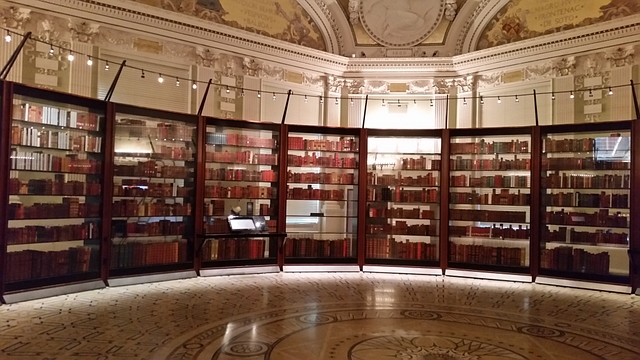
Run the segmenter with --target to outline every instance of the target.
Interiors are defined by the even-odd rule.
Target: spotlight
[[[385,99],[382,99],[382,106],[386,106]]]
[[[52,44],[49,51],[49,55],[51,56],[54,55],[54,49]]]
[[[70,52],[67,57],[68,61],[71,62],[75,59],[74,54],[73,56],[73,52],[70,51]]]
[[[272,98],[275,102],[276,99],[276,96],[275,91],[272,96]]]
[[[7,30],[7,33],[5,37],[5,41],[8,43],[12,41],[12,37],[10,33]]]
[[[501,103],[501,99],[500,96],[498,96],[497,101],[498,105],[499,104]]]
[[[482,95],[480,98],[480,104],[483,105],[484,105],[484,101]]]
[[[308,98],[306,94],[304,97],[304,102],[307,103],[308,103]]]
[[[88,66],[92,66],[93,64],[93,62],[91,56],[88,56],[87,64]]]
[[[110,62],[106,61],[105,66],[105,71],[108,71],[109,69],[109,63]]]
[[[226,93],[229,94],[230,92],[229,86],[227,86],[226,89]]]
[[[320,104],[323,104],[324,102],[324,97],[321,97],[320,100]]]
[[[519,102],[519,99],[517,95],[515,97],[515,102]]]
[[[158,82],[161,83],[163,83],[164,79],[163,80],[162,74],[159,74],[158,78]]]
[[[613,92],[611,87],[609,87],[609,92],[608,93],[610,96],[613,95]]]
[[[145,78],[145,74],[144,70],[141,70],[141,78],[145,79],[143,78]]]
[[[261,93],[259,90],[257,93],[257,97],[260,98],[261,98]]]
[[[463,105],[466,106],[467,104],[466,98],[463,98]]]
[[[430,106],[433,107],[434,105],[433,99],[430,99]]]
[[[573,91],[571,91],[570,94],[570,99],[574,99],[575,97]]]
[[[588,95],[590,98],[593,97],[593,93],[591,89],[589,91],[589,95]]]
[[[197,89],[197,83],[194,81],[192,85],[192,87],[194,90]]]
[[[556,99],[556,97],[554,93],[552,93],[551,99],[554,100]]]
[[[176,86],[180,87],[178,86],[180,86],[180,82],[177,76],[176,78]]]

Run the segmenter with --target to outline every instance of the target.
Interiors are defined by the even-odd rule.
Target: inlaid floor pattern
[[[450,359],[477,360],[496,359],[586,360],[597,359],[640,360],[640,297],[529,284],[424,276],[365,274],[288,274],[200,278],[99,290],[0,307],[0,360],[154,359],[245,359],[299,360],[330,359],[368,360],[385,359],[439,360]]]

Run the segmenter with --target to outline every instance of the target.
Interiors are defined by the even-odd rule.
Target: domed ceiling
[[[132,0],[137,2],[196,17],[205,20],[319,50],[347,55],[373,57],[398,56],[449,56],[471,51],[484,49],[594,24],[640,13],[640,0]]]

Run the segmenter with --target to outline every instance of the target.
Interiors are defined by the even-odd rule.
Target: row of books
[[[205,142],[210,145],[224,145],[241,146],[273,149],[277,148],[277,140],[272,138],[263,138],[240,134],[230,134],[211,132],[207,132]]]
[[[310,238],[287,238],[285,244],[284,249],[285,257],[301,257],[324,258],[328,257],[333,258],[343,258],[351,256],[351,239],[347,238],[341,239],[325,240],[321,240]]]
[[[31,206],[24,206],[23,204],[13,203],[9,204],[8,210],[9,220],[38,219],[52,219],[75,218],[95,218],[100,217],[101,207],[101,203],[79,203],[79,198],[72,198],[66,197],[62,199],[62,203],[49,203],[45,204],[37,203]]]
[[[123,152],[116,149],[115,153],[116,157],[139,157],[155,159],[172,160],[193,160],[194,156],[194,151],[185,147],[180,147],[160,145],[157,145],[153,147],[154,152],[150,153],[137,153]]]
[[[255,199],[275,199],[277,196],[277,187],[259,186],[250,185],[246,186],[233,186],[211,185],[206,185],[204,191],[204,196],[207,198],[212,198]]]
[[[441,168],[442,161],[438,159],[429,159],[422,156],[418,158],[404,158],[400,159],[400,170],[440,170]]]
[[[223,152],[217,151],[208,148],[204,159],[209,162],[240,164],[266,165],[273,166],[278,165],[278,154],[267,154],[257,153],[250,151],[229,152],[227,151]]]
[[[228,222],[226,218],[215,218],[205,222],[204,227],[204,232],[207,234],[226,234],[230,232]],[[277,222],[276,220],[270,220],[266,220],[266,224],[269,232],[276,232]]]
[[[527,213],[524,211],[496,211],[482,210],[460,209],[450,209],[449,214],[451,220],[465,221],[488,222],[525,223]]]
[[[86,174],[100,174],[102,170],[102,161],[91,159],[86,158],[86,153],[72,154],[68,154],[62,157],[40,152],[21,152],[11,149],[11,170],[29,170]]]
[[[291,171],[288,171],[287,176],[287,182],[294,183],[324,184],[352,185],[357,184],[357,179],[354,173],[323,172],[319,173],[295,173]]]
[[[542,158],[542,170],[629,170],[630,166],[629,162],[622,161],[596,160],[591,157],[585,158],[566,157],[562,158]]]
[[[266,182],[278,182],[278,172],[274,170],[263,170],[259,171],[239,169],[215,168],[205,168],[205,179],[208,180],[241,181]]]
[[[204,244],[202,252],[202,257],[203,261],[228,260],[253,259],[258,259],[268,257],[265,253],[266,240],[262,239],[213,239]]]
[[[547,226],[542,236],[545,242],[563,242],[595,245],[602,244],[607,244],[628,245],[629,237],[628,233],[615,233],[602,230],[599,229],[593,232],[583,231],[577,231],[573,228],[569,229],[566,227],[560,227],[556,230],[551,230]]]
[[[113,185],[113,196],[118,197],[150,197],[154,198],[159,197],[191,197],[193,188],[180,186],[174,183],[158,183],[150,182],[145,179],[123,179],[121,183],[117,183]]]
[[[13,107],[13,118],[17,120],[49,125],[75,128],[93,131],[99,131],[99,126],[98,115],[86,112],[56,108],[57,107],[44,106],[27,103],[15,104]]]
[[[519,189],[516,193],[512,193],[507,189],[501,189],[499,193],[494,188],[491,194],[481,194],[475,191],[467,192],[450,192],[450,203],[455,204],[501,205],[526,206],[530,205],[531,197],[530,193],[521,193]]]
[[[405,235],[428,236],[438,236],[438,224],[414,224],[410,225],[405,221],[395,221],[395,224],[367,224],[366,231],[367,234],[394,235]]]
[[[129,222],[125,220],[112,220],[112,237],[140,237],[163,236],[168,236],[183,235],[187,229],[185,222],[179,222],[167,220],[162,220],[154,222]]]
[[[123,243],[118,242],[114,242],[111,251],[111,269],[138,267],[145,266],[181,263],[188,261],[188,242],[184,239],[175,241],[146,243],[144,242],[128,241]]]
[[[450,178],[450,186],[457,187],[472,187],[495,188],[526,188],[530,186],[530,180],[529,176],[509,175],[500,175],[488,176],[474,177],[466,175],[452,175]]]
[[[8,283],[75,274],[90,271],[99,271],[99,252],[97,248],[82,246],[56,251],[46,251],[26,250],[15,252],[7,252],[5,281]]]
[[[530,170],[531,163],[531,159],[518,159],[517,156],[512,160],[495,157],[495,159],[464,159],[459,156],[454,159],[450,159],[450,170],[478,170],[497,171],[520,170]]]
[[[65,176],[61,174],[56,174],[53,179],[31,179],[25,182],[17,178],[13,178],[9,179],[9,193],[15,195],[53,195],[70,196],[74,195],[79,196],[97,196],[101,194],[101,183],[93,181],[65,181]]]
[[[167,203],[163,200],[159,200],[155,203],[143,202],[128,199],[113,202],[112,211],[114,217],[134,217],[138,216],[142,217],[155,216],[189,216],[191,213],[191,204]]]
[[[630,174],[620,175],[606,174],[602,175],[582,174],[568,174],[563,172],[561,175],[557,170],[556,172],[547,174],[542,177],[541,187],[552,188],[588,189],[630,189]]]
[[[386,175],[369,172],[367,175],[367,184],[370,185],[397,186],[427,186],[434,187],[439,185],[439,175],[437,174],[430,173],[426,175],[420,175],[416,177],[410,177],[412,176],[404,177],[400,171],[395,175]]]
[[[296,200],[328,200],[341,201],[346,200],[345,193],[345,189],[313,189],[311,185],[306,188],[291,188],[287,185],[287,199]]]
[[[100,225],[96,222],[86,222],[86,223],[74,225],[50,226],[26,226],[18,228],[7,228],[7,241],[8,245],[40,243],[66,241],[96,239],[100,239]]]
[[[55,131],[43,130],[31,127],[24,127],[17,125],[13,125],[11,131],[11,144],[36,147],[75,151],[98,152],[102,152],[102,137],[91,136],[79,131],[69,131],[59,130]]]
[[[529,153],[529,142],[521,140],[513,140],[506,142],[489,142],[482,138],[479,142],[457,142],[451,143],[450,148],[451,154],[506,154]]]
[[[190,177],[191,170],[190,167],[165,165],[161,162],[157,162],[153,160],[140,162],[133,165],[120,165],[116,164],[114,167],[114,176],[135,176],[151,178],[175,178],[184,179]]]
[[[122,118],[117,120],[116,127],[116,136],[120,137],[137,138],[148,138],[157,140],[174,141],[187,141],[192,139],[195,134],[195,127],[179,123],[172,123],[153,121],[149,121],[138,119]]]
[[[288,149],[293,150],[305,150],[330,151],[353,152],[357,152],[359,149],[359,144],[357,139],[353,138],[341,137],[338,141],[326,140],[327,139],[318,140],[306,139],[299,136],[289,136],[288,141]]]
[[[559,139],[543,138],[543,152],[547,153],[562,152],[593,152],[596,148],[596,138],[568,139]],[[622,136],[619,134],[612,134],[609,138],[617,141]]]
[[[367,201],[397,202],[398,203],[437,203],[439,200],[439,190],[435,189],[407,190],[400,187],[395,187],[395,189],[387,188],[367,188]]]
[[[596,254],[588,252],[580,248],[574,248],[570,246],[560,246],[553,249],[543,249],[541,253],[541,268],[562,271],[576,272],[605,275],[609,274],[610,262],[610,255],[606,252],[601,252]]]
[[[366,238],[366,258],[387,259],[427,260],[430,261],[436,261],[439,257],[438,246],[439,245],[421,242],[398,241],[393,238],[384,239],[374,238]]]
[[[435,219],[436,217],[435,211],[431,210],[426,210],[418,208],[414,208],[410,209],[391,207],[391,208],[376,206],[368,205],[368,218],[382,218],[386,219],[390,218],[401,219]]]
[[[588,194],[576,192],[576,193],[571,192],[565,193],[562,192],[554,194],[543,194],[543,204],[549,206],[589,207],[602,208],[629,208],[629,194],[608,194],[603,191],[599,194]]]
[[[454,241],[449,244],[449,260],[452,262],[461,262],[487,265],[518,266],[527,266],[526,261],[526,248],[500,247],[478,245],[456,244]]]
[[[578,212],[565,212],[563,208],[562,210],[553,212],[551,211],[546,212],[545,217],[545,223],[551,225],[566,225],[589,226],[599,226],[608,227],[627,228],[629,225],[629,218],[619,212],[612,214],[610,214],[608,209],[601,209],[594,213]]]
[[[204,216],[224,216],[228,215],[227,206],[225,200],[216,200],[215,199],[204,203]],[[275,208],[273,208],[268,204],[259,204],[257,214],[263,216],[271,216],[275,215]]]
[[[332,156],[319,156],[315,153],[311,154],[306,153],[304,156],[292,155],[288,155],[288,166],[307,166],[320,167],[343,168],[347,168],[354,169],[358,167],[358,159],[355,157],[341,157],[337,152]]]
[[[502,224],[499,226],[495,224],[491,226],[457,226],[451,225],[448,230],[450,238],[460,237],[481,238],[504,239],[513,239],[522,240],[530,238],[530,229],[527,227],[523,228],[520,224],[516,229],[511,225],[505,228]]]

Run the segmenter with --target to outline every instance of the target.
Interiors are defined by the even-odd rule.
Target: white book
[[[17,154],[16,150],[11,150],[11,169],[16,169],[16,166]]]
[[[70,111],[70,116],[69,114],[70,122],[70,126],[73,127],[78,127],[77,122],[77,112],[73,111]]]
[[[21,140],[20,144],[23,145],[27,145],[27,128],[21,128]]]
[[[20,114],[22,116],[18,119],[26,121],[30,121],[29,117],[30,109],[30,105],[27,103],[26,103],[22,105],[21,108],[23,112],[24,113]]]

